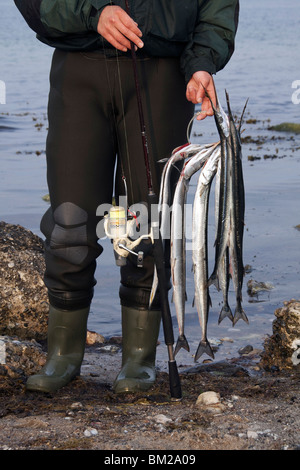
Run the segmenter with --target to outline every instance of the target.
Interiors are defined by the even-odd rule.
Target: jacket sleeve
[[[233,53],[234,49],[234,42],[238,24],[239,8],[239,0],[205,0],[199,2],[199,7],[198,16],[194,31],[193,37],[186,47],[181,57],[181,66],[187,82],[189,81],[193,74],[197,71],[205,71],[214,74],[220,70],[226,65]]]
[[[30,27],[39,35],[43,37],[51,37],[56,38],[64,36],[68,34],[80,33],[84,33],[88,31],[97,31],[97,25],[100,14],[104,7],[112,3],[108,0],[14,0],[17,7]]]

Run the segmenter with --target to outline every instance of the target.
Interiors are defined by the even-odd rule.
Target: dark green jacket
[[[214,74],[225,66],[234,51],[234,40],[237,28],[239,7],[239,0],[129,0],[131,16],[138,24],[143,33],[144,50],[146,54],[153,56],[180,57],[182,69],[187,82],[195,72],[201,70]],[[111,2],[107,0],[13,0],[29,25],[37,34],[38,39],[50,46],[66,50],[108,50],[112,47],[97,33],[97,23],[102,10],[106,6],[112,4],[120,6],[125,9],[125,0],[115,0]]]

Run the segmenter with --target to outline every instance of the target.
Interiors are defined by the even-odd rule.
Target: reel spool
[[[125,208],[121,206],[112,206],[108,214],[104,215],[104,227],[106,235],[112,240],[116,263],[117,266],[122,266],[126,265],[126,259],[129,254],[134,255],[137,259],[137,267],[143,267],[143,260],[144,254],[141,250],[137,252],[133,250],[140,244],[141,239],[150,238],[153,242],[152,229],[150,234],[143,235],[133,240],[135,233],[136,220],[134,217],[128,218],[127,217]]]

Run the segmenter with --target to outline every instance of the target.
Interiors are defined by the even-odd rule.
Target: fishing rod
[[[174,340],[173,328],[169,303],[165,265],[164,251],[159,226],[158,217],[153,217],[153,212],[149,211],[152,215],[151,225],[152,233],[153,252],[154,260],[157,272],[161,307],[165,343],[168,349],[169,380],[171,397],[175,399],[181,399],[182,397],[180,380],[173,350]],[[147,137],[141,95],[137,67],[137,62],[134,44],[131,40],[131,53],[133,66],[133,70],[136,92],[143,149],[145,166],[147,179],[148,193],[148,209],[158,207],[158,199],[153,189],[152,175],[151,173],[149,153]],[[128,0],[125,0],[126,12],[130,17],[130,10]]]

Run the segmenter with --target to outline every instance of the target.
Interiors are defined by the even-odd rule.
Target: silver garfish
[[[186,162],[182,171],[175,190],[172,208],[171,231],[171,272],[173,288],[173,296],[178,324],[179,334],[174,353],[175,356],[182,347],[189,352],[189,346],[184,333],[185,307],[186,295],[186,248],[185,225],[185,207],[188,188],[191,177],[202,167],[215,147],[215,143],[204,147],[195,155]]]
[[[243,256],[243,237],[244,227],[245,205],[245,200],[243,176],[241,158],[240,127],[237,131],[233,118],[230,106],[228,94],[226,93],[230,130],[230,146],[232,165],[232,178],[231,189],[232,191],[230,203],[231,209],[231,227],[229,243],[230,269],[236,296],[236,307],[233,322],[234,326],[239,319],[242,319],[248,324],[248,319],[242,307],[242,289],[244,273]]]
[[[189,159],[183,170],[183,175],[185,179],[190,179],[204,164],[214,151],[215,149],[219,144],[219,142],[208,144],[201,146],[201,148],[193,157]]]
[[[193,151],[194,147],[190,143],[182,146],[175,148],[172,153],[170,158],[168,158],[164,166],[161,178],[160,190],[159,194],[158,207],[159,221],[161,236],[163,244],[166,239],[170,237],[170,202],[171,192],[170,181],[171,171],[173,170],[175,163],[186,158],[189,153]],[[150,308],[157,292],[158,282],[156,267],[154,267],[154,272],[149,302],[149,308]]]
[[[161,182],[158,205],[158,211],[160,214],[160,228],[162,239],[163,240],[170,237],[170,226],[169,221],[171,201],[171,195],[172,191],[171,184],[171,173],[176,163],[182,160],[198,155],[202,156],[202,152],[205,152],[207,148],[211,147],[211,144],[200,145],[196,144],[188,144],[177,148],[173,151],[171,157],[167,161],[164,167],[162,175]]]
[[[177,184],[174,196],[172,208],[171,231],[171,273],[173,289],[173,300],[175,307],[179,331],[179,334],[174,352],[175,356],[182,347],[188,351],[190,350],[184,331],[185,303],[186,299],[186,261],[185,238],[185,210],[186,197],[189,184],[189,180],[186,180],[181,173],[181,175]]]
[[[162,173],[159,197],[158,206],[158,211],[160,220],[159,222],[162,241],[170,238],[170,221],[171,199],[171,173],[174,168],[175,163],[190,157],[195,156],[210,147],[210,144],[201,145],[197,144],[186,144],[173,150],[171,157],[166,162]],[[155,267],[149,303],[150,308],[155,296],[158,285],[157,271]]]
[[[217,226],[215,265],[209,280],[209,284],[215,284],[219,289],[221,276],[223,284],[222,288],[224,300],[224,305],[219,318],[219,323],[226,315],[232,320],[232,313],[228,304],[227,298],[227,294],[229,282],[228,263],[228,255],[230,273],[234,284],[236,295],[236,307],[235,314],[232,321],[234,325],[241,318],[248,322],[247,316],[242,308],[242,286],[244,271],[242,257],[242,247],[244,220],[245,201],[242,169],[241,162],[241,154],[240,131],[242,119],[246,105],[245,106],[242,115],[239,130],[236,129],[230,108],[228,93],[226,91],[226,96],[228,112],[229,117],[226,116],[220,105],[214,110],[216,124],[220,135],[223,148],[221,163],[220,189],[219,202],[219,212]]]
[[[217,225],[217,230],[215,242],[215,262],[213,270],[208,282],[209,285],[213,284],[220,290],[218,275],[218,272],[221,262],[228,240],[230,227],[229,224],[230,223],[228,209],[228,186],[229,172],[230,170],[228,162],[228,148],[227,148],[229,133],[229,123],[228,118],[218,100],[217,101],[217,108],[213,106],[216,125],[220,136],[221,147],[220,156],[220,172],[219,199],[217,220],[216,227]]]
[[[208,285],[207,223],[209,196],[212,182],[217,170],[218,161],[220,157],[220,143],[215,149],[203,168],[199,177],[194,200],[193,215],[193,225],[192,236],[193,248],[192,252],[195,290],[195,303],[197,310],[200,324],[202,331],[202,335],[195,356],[196,362],[203,353],[205,353],[214,359],[213,351],[207,338],[207,327],[210,304],[210,299]]]
[[[227,317],[233,322],[233,315],[230,306],[228,302],[228,293],[230,281],[229,266],[229,251],[227,246],[225,251],[219,267],[217,273],[219,286],[222,292],[223,296],[223,305],[219,315],[218,324],[220,324],[223,319]],[[221,160],[219,160],[218,165],[216,176],[215,193],[215,211],[216,229],[217,233],[217,228],[219,209],[219,202],[220,180],[220,176]]]

